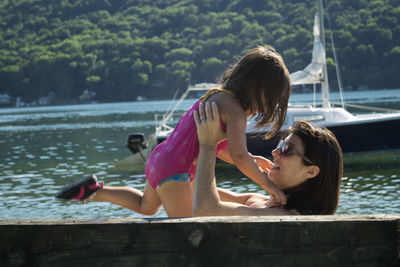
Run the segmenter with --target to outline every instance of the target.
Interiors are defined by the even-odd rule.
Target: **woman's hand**
[[[217,104],[214,102],[210,103],[206,102],[205,105],[205,112],[203,103],[200,103],[199,108],[199,114],[194,110],[194,117],[197,129],[197,133],[200,146],[209,146],[213,148],[221,141],[226,138],[226,134],[222,130],[220,126],[220,119]]]

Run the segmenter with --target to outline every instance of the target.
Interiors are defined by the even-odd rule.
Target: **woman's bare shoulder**
[[[256,195],[249,197],[249,198],[246,203],[246,205],[250,208],[258,210],[259,215],[263,215],[267,216],[274,215],[300,215],[298,211],[293,209],[285,209],[284,206],[279,206],[271,207],[269,202],[268,201],[268,197],[264,196],[261,198]]]

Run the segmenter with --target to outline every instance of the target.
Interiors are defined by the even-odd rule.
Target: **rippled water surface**
[[[115,167],[114,163],[132,154],[125,146],[125,139],[129,132],[142,132],[149,136],[154,130],[154,114],[162,114],[171,107],[170,101],[153,101],[151,102],[137,102],[104,104],[7,109],[0,109],[0,219],[69,218],[98,218],[143,217],[135,213],[111,204],[90,202],[86,204],[59,201],[53,197],[62,185],[80,178],[87,174],[94,173],[108,185],[132,186],[142,190],[145,178],[142,170],[123,169]],[[345,171],[342,184],[338,214],[400,213],[400,202],[398,198],[400,187],[400,151],[345,155]],[[222,164],[217,170],[218,185],[238,192],[262,192],[259,187],[251,183],[233,168]],[[364,102],[380,102],[382,106],[388,105],[392,108],[399,108],[400,89],[385,94],[380,92],[381,101],[372,95],[362,94]],[[187,109],[195,100],[185,100],[181,109]],[[355,103],[362,102],[355,93],[349,93]],[[161,211],[156,216],[165,217],[165,212]],[[295,96],[302,102],[304,95]],[[390,95],[390,101],[384,99],[385,95]]]

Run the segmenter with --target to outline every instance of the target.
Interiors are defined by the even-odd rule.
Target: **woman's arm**
[[[266,196],[261,194],[255,193],[236,193],[226,189],[220,188],[217,187],[217,189],[220,201],[229,202],[233,202],[241,204],[248,206],[258,201],[267,201],[269,198]]]
[[[192,216],[235,216],[240,215],[245,216],[280,215],[293,215],[297,213],[281,208],[269,208],[268,206],[261,208],[254,208],[238,203],[221,201],[219,197],[215,179],[215,152],[205,148],[200,150],[197,164],[192,211]]]
[[[199,110],[200,114],[200,119],[196,111],[194,115],[196,123],[200,150],[197,165],[194,192],[192,212],[194,216],[209,216],[244,215],[291,215],[296,214],[291,211],[285,210],[281,208],[252,208],[242,204],[230,202],[221,201],[216,184],[215,177],[215,153],[216,145],[224,136],[219,124],[219,116],[216,104],[212,102],[212,110],[207,102],[206,107],[206,116],[201,106]]]

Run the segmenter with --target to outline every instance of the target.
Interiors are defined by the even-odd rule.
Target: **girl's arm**
[[[256,156],[252,155],[253,159],[256,160],[258,166],[266,173],[268,173],[270,169],[273,164],[270,160],[261,156]],[[227,148],[220,152],[217,157],[225,162],[232,164],[235,164],[231,157],[228,146]]]
[[[273,164],[271,161],[261,156],[256,156],[252,155],[253,159],[256,160],[257,164],[264,172],[268,173],[270,168]],[[216,157],[226,162],[231,164],[235,164],[234,161],[233,161],[229,151],[229,150],[228,146],[227,148],[220,152],[218,156]]]
[[[266,173],[268,173],[270,169],[273,164],[273,162],[261,156],[253,156],[253,157],[256,161],[259,167]]]
[[[244,175],[245,175],[261,186],[264,190],[268,191],[279,203],[286,204],[286,197],[282,191],[268,179],[267,175],[264,171],[257,163],[257,159],[247,151],[246,131],[247,121],[247,116],[241,107],[236,103],[231,103],[229,109],[225,107],[225,110],[229,110],[229,112],[225,112],[225,114],[227,128],[226,132],[229,146],[229,150],[231,158],[234,163]]]
[[[293,215],[297,212],[287,210],[280,208],[253,208],[237,203],[221,201],[215,181],[215,153],[216,145],[221,138],[223,133],[219,125],[219,117],[218,110],[214,102],[212,111],[210,107],[206,108],[207,116],[203,115],[203,119],[199,119],[196,111],[194,115],[196,123],[200,149],[197,164],[192,211],[194,216],[208,216],[239,215]],[[202,111],[202,106],[200,109],[200,114]]]
[[[230,153],[228,147],[226,148],[218,154],[217,158],[218,158],[224,161],[225,162],[232,164],[235,164],[230,155]]]

